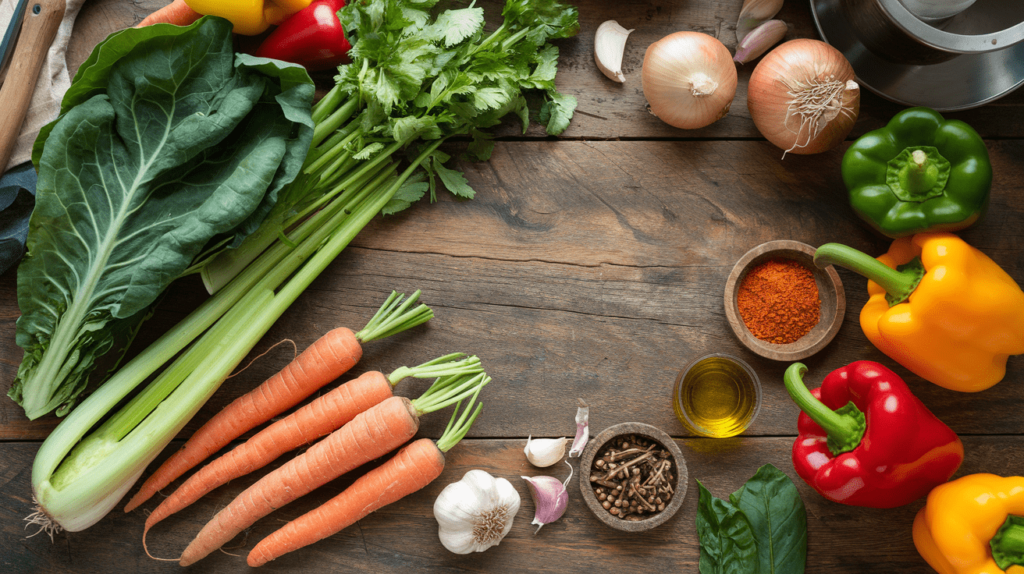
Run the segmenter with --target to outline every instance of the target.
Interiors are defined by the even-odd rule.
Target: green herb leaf
[[[789,477],[770,463],[761,467],[745,485],[730,496],[730,501],[746,516],[756,540],[761,574],[801,574],[805,571],[807,546],[807,522],[805,506],[795,486]]]
[[[435,40],[443,40],[446,47],[453,47],[483,29],[484,19],[483,9],[475,7],[455,10],[448,10],[439,15],[435,23],[431,25],[425,33],[428,38]]]
[[[472,143],[467,147],[466,158],[472,161],[486,161],[490,159],[495,145],[492,134],[475,129],[470,132],[473,138]]]
[[[384,215],[391,215],[407,209],[413,203],[420,200],[428,190],[429,186],[424,180],[425,174],[421,173],[411,177],[402,185],[393,197],[380,212]]]
[[[467,181],[462,173],[456,170],[452,170],[443,166],[435,156],[434,161],[434,169],[447,189],[452,193],[457,196],[470,199],[474,197],[476,192],[469,186]]]
[[[757,572],[758,560],[757,546],[750,524],[744,514],[730,503],[714,497],[698,480],[699,494],[698,511],[696,521],[696,527],[700,542],[700,553],[699,570],[701,574],[749,574]]]
[[[577,105],[577,101],[575,97],[570,95],[565,95],[552,91],[547,94],[551,99],[542,106],[540,113],[540,122],[546,124],[546,132],[550,135],[560,135],[568,126]]]
[[[362,149],[357,153],[353,155],[353,158],[359,160],[366,160],[371,158],[385,147],[381,142],[373,142]]]

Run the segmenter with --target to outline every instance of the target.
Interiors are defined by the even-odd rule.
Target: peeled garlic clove
[[[744,37],[738,46],[733,60],[743,65],[759,57],[769,49],[784,38],[788,30],[787,24],[780,20],[769,20],[758,26]]]
[[[548,476],[531,477],[521,476],[528,484],[535,506],[535,517],[531,524],[538,525],[537,533],[543,525],[551,523],[562,517],[568,505],[568,498],[567,485],[573,474],[572,466],[570,465],[570,475],[563,483],[556,478]]]
[[[577,426],[577,432],[571,448],[569,452],[569,457],[581,456],[589,438],[589,408],[582,399],[578,399],[579,405],[575,419]]]
[[[548,467],[553,465],[562,460],[565,453],[567,438],[549,439],[532,439],[532,434],[528,439],[527,443],[524,449],[526,456],[530,463],[538,467]]]
[[[595,59],[598,67],[605,76],[614,81],[624,83],[625,79],[621,69],[622,58],[627,37],[633,30],[627,30],[613,20],[601,23],[595,34]]]
[[[783,5],[783,0],[745,0],[740,12],[737,23],[736,34],[738,42],[742,42],[746,35],[759,25],[775,16],[781,9]]]

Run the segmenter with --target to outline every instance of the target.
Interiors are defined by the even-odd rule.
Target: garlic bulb
[[[550,467],[563,459],[568,438],[548,439],[532,439],[532,434],[528,439],[524,452],[530,463],[538,467]]]
[[[448,485],[439,495],[434,504],[434,515],[439,524],[439,539],[446,549],[457,554],[466,554],[483,551],[498,544],[511,530],[514,518],[520,506],[521,499],[516,489],[505,478],[496,478],[482,470],[471,470],[459,481]]]
[[[599,26],[595,34],[595,60],[598,67],[605,76],[614,81],[624,84],[625,78],[621,70],[622,59],[626,40],[629,34],[635,30],[626,30],[614,20],[610,20],[603,23]]]

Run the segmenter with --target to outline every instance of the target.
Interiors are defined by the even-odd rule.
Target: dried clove
[[[591,483],[602,507],[614,516],[626,520],[636,521],[665,510],[672,495],[673,465],[670,453],[661,445],[643,437],[629,435],[617,437],[607,444],[601,458],[595,459],[591,469]]]

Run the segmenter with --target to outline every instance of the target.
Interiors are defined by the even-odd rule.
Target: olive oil
[[[684,369],[677,378],[673,400],[677,417],[691,431],[699,435],[716,438],[723,438],[738,435],[748,428],[759,411],[761,399],[760,384],[750,367],[735,358],[723,355],[711,355],[697,360]]]

